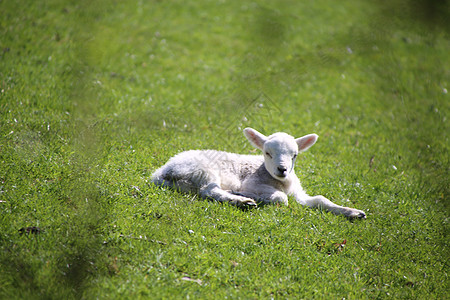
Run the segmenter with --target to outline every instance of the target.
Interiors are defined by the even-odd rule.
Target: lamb
[[[302,188],[299,180],[294,171],[295,160],[299,152],[305,151],[316,143],[318,138],[317,134],[310,134],[296,139],[286,133],[278,132],[267,137],[254,129],[246,127],[243,132],[252,145],[263,152],[263,155],[244,155],[212,150],[192,150],[183,152],[173,157],[164,165],[152,174],[152,182],[157,185],[176,189],[183,192],[197,193],[202,198],[211,199],[221,202],[226,202],[239,207],[253,207],[259,204],[283,204],[288,205],[288,196],[292,196],[299,204],[322,209],[350,218],[366,218],[364,211],[337,205],[323,196],[309,196]]]

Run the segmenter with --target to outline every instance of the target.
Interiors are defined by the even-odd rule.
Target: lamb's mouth
[[[280,174],[279,172],[276,176],[281,179],[285,179],[286,178],[288,174],[286,173],[287,172],[283,173]]]

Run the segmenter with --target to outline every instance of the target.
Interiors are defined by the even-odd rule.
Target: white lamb
[[[298,152],[305,151],[315,143],[318,137],[316,134],[310,134],[297,139],[285,133],[275,133],[267,137],[252,128],[245,128],[244,134],[253,146],[263,151],[263,155],[244,155],[212,150],[194,150],[183,152],[173,157],[163,166],[155,171],[152,176],[152,182],[158,185],[174,188],[184,192],[191,192],[199,194],[203,198],[208,198],[238,206],[255,206],[259,203],[280,203],[288,205],[288,196],[293,196],[296,201],[302,205],[321,208],[329,211],[337,215],[343,215],[349,218],[366,218],[365,213],[361,210],[340,206],[321,196],[309,196],[303,190],[299,180],[294,171],[294,165]]]

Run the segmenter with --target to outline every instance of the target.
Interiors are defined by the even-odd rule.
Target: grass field
[[[263,1],[95,1],[18,1],[0,1],[0,299],[221,299],[225,298],[256,299],[310,298],[336,299],[445,299],[449,297],[449,129],[450,34],[448,1]],[[149,185],[150,174],[175,154],[186,149],[214,149],[245,153],[256,153],[243,136],[242,129],[249,126],[267,134],[282,130],[296,136],[314,132],[320,136],[317,144],[297,160],[296,171],[308,193],[324,195],[339,204],[366,211],[367,220],[352,221],[318,210],[305,208],[291,200],[289,207],[267,206],[247,211]]]

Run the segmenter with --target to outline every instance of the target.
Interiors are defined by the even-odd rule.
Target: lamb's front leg
[[[248,188],[241,192],[237,193],[237,194],[255,199],[258,203],[269,204],[281,204],[288,205],[288,198],[287,194],[281,191],[276,189],[269,185],[260,184],[256,186],[258,188]]]
[[[219,185],[215,183],[211,183],[206,186],[200,189],[200,196],[204,198],[209,198],[221,202],[227,202],[233,205],[240,207],[246,207],[244,206],[254,207],[258,204],[252,199],[247,197],[233,194],[222,189],[221,189]]]
[[[367,218],[363,211],[352,208],[341,206],[334,203],[328,199],[321,195],[315,196],[310,196],[303,192],[294,193],[294,198],[295,196],[296,201],[302,205],[306,205],[310,207],[319,208],[329,211],[337,215],[343,215],[349,218]]]

